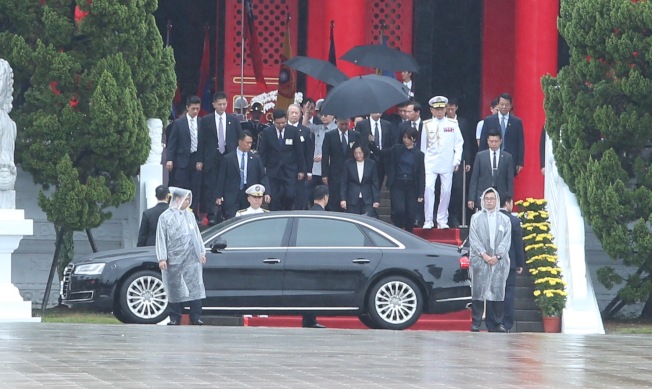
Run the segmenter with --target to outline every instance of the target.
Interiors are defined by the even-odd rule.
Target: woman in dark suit
[[[403,143],[381,151],[377,149],[372,136],[369,137],[371,149],[389,159],[385,164],[387,175],[387,185],[390,189],[391,211],[393,224],[412,233],[418,203],[422,202],[425,186],[424,154],[414,146],[420,134],[413,128],[408,128],[402,137]]]
[[[380,192],[377,168],[375,162],[368,157],[368,150],[363,149],[361,145],[354,145],[353,152],[354,159],[350,159],[345,162],[345,173],[342,178],[340,189],[341,199],[340,206],[348,212],[358,214],[364,214],[377,217],[375,210],[379,206],[380,196]]]

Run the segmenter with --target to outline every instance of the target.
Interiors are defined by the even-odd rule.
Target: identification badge
[[[354,147],[352,146],[356,143],[354,142],[349,142],[349,147],[352,148]]]
[[[303,136],[300,136],[300,140],[302,143],[306,141],[305,140]]]
[[[293,146],[293,139],[285,139],[285,145],[291,146],[292,144]]]
[[[500,230],[498,231],[504,232],[504,229],[502,225],[499,225],[498,229]]]

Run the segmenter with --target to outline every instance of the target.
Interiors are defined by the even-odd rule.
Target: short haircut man
[[[324,200],[328,195],[329,197],[329,189],[327,185],[319,185],[315,187],[314,192],[314,199],[317,200]]]

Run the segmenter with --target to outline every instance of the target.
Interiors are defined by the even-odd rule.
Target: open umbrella
[[[303,56],[296,56],[284,62],[288,66],[327,84],[334,86],[344,81],[348,80],[348,77],[338,69],[330,62]]]
[[[382,44],[374,44],[372,45],[363,45],[355,46],[344,54],[341,59],[351,62],[361,66],[376,68],[394,71],[406,71],[418,73],[419,67],[415,59],[410,55]]]
[[[327,95],[321,107],[320,113],[333,115],[337,117],[351,117],[373,113],[380,113],[393,106],[409,99],[408,90],[402,83],[393,78],[384,76],[372,75],[354,77],[335,86]]]

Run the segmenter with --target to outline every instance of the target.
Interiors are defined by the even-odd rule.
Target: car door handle
[[[263,263],[268,264],[277,264],[281,262],[281,260],[277,258],[268,258],[263,260]]]
[[[353,263],[358,264],[366,264],[370,263],[370,260],[365,258],[359,258],[352,260]]]

